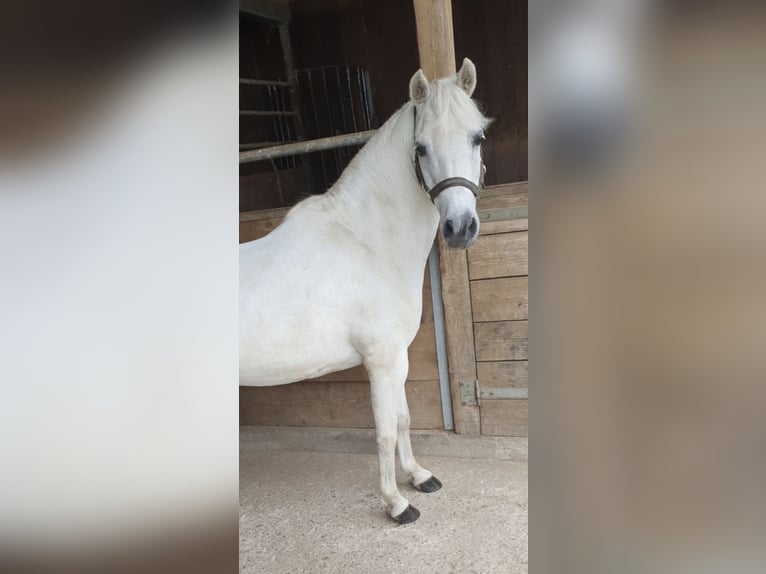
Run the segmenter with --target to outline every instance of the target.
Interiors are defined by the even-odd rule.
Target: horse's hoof
[[[442,488],[442,484],[436,476],[432,476],[432,477],[420,484],[415,486],[416,489],[422,492],[426,493],[430,493],[438,491]]]
[[[420,513],[415,507],[410,504],[403,512],[393,518],[400,524],[406,524],[414,522],[420,517]]]

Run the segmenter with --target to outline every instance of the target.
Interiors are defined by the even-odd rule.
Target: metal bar
[[[454,430],[454,425],[447,356],[445,325],[441,289],[441,281],[439,269],[439,255],[437,246],[435,242],[428,256],[428,263],[435,333],[438,371],[444,430]]]
[[[283,136],[281,141],[285,143],[303,139],[302,137],[298,138],[293,136],[291,129],[289,118],[283,118]],[[280,98],[280,109],[290,109],[290,108],[286,101],[287,96],[282,89],[279,94]],[[293,156],[286,158],[289,167],[293,168],[297,167],[298,158]],[[297,123],[300,119],[300,114],[294,118]]]
[[[287,143],[291,143],[293,142],[273,141],[268,141],[264,142],[260,142],[248,143],[239,144],[239,150],[249,150],[265,148],[275,146],[283,145]]]
[[[364,76],[365,84],[365,89],[367,94],[369,106],[368,113],[369,129],[375,122],[375,118],[373,115],[374,108],[372,100],[373,97],[372,92],[372,88],[370,83],[369,70],[365,70]]]
[[[351,81],[350,68],[346,66],[346,75],[348,90],[349,100],[351,107],[351,114],[352,118],[353,130],[355,132],[359,129],[357,128],[356,115],[352,88]]]
[[[371,129],[371,122],[369,104],[367,90],[367,84],[365,80],[364,74],[360,68],[358,68],[360,85],[362,93],[365,113],[364,116],[365,126],[367,129]]]
[[[336,68],[335,67],[336,83],[338,91],[338,99],[340,104],[341,112],[342,129],[343,133],[348,133],[348,129],[345,116],[345,108],[343,102],[345,98],[342,90],[340,78],[340,67]],[[343,159],[347,165],[350,160],[350,155],[348,149],[344,147],[343,152]]]
[[[296,155],[332,149],[339,147],[364,144],[373,137],[377,130],[367,131],[322,138],[317,139],[274,146],[240,153],[239,163],[245,163],[292,155]]]
[[[317,113],[316,101],[313,86],[313,80],[312,71],[308,70],[307,75],[307,79],[309,91],[309,96],[313,113],[315,133],[317,136],[321,135],[318,112]],[[320,165],[322,169],[323,176],[322,183],[322,188],[327,189],[327,181],[328,179],[325,164],[321,155],[318,159]]]
[[[265,80],[257,79],[239,78],[239,83],[245,85],[270,86],[289,87],[293,84],[287,81]]]
[[[296,116],[298,112],[294,111],[277,111],[255,110],[240,110],[239,115],[242,116],[263,116],[267,117],[276,116]]]
[[[283,128],[285,118],[274,116],[272,119],[274,129],[277,138],[280,142],[291,141],[285,135]],[[275,111],[286,111],[281,105],[281,101],[279,99],[279,90],[275,87],[269,87],[268,91],[270,99],[270,107]],[[275,169],[284,169],[286,166],[286,161],[282,159],[274,165]]]
[[[325,101],[330,130],[331,135],[336,133],[336,131],[332,117],[333,115],[331,105],[326,76],[326,71],[322,73],[322,83],[324,91]],[[334,148],[333,155],[336,165],[336,172],[339,176],[341,172],[339,154],[337,148]],[[329,188],[329,181],[328,186]]]
[[[480,387],[478,391],[478,395],[480,399],[490,400],[495,399],[528,399],[528,388],[488,388]]]
[[[478,406],[478,398],[477,391],[478,381],[474,379],[467,381],[461,381],[459,384],[459,391],[462,406],[472,405],[470,406]]]
[[[294,59],[290,39],[289,30],[287,24],[279,25],[279,32],[281,45],[286,72],[286,77],[289,88],[289,92],[291,108],[297,112],[301,110],[298,89],[297,75],[294,65]],[[298,140],[305,137],[302,123],[302,119],[299,113],[295,114],[295,127]]]

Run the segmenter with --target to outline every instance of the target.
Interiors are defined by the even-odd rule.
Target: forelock
[[[445,78],[432,82],[430,86],[430,94],[418,111],[421,118],[419,118],[420,127],[426,125],[438,132],[445,132],[457,126],[463,127],[467,130],[485,129],[490,124],[491,120],[482,114],[474,101],[456,84],[452,78]]]

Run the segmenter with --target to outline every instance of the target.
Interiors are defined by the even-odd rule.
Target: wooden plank
[[[500,196],[519,196],[528,197],[528,181],[520,181],[520,182],[497,184],[498,185],[487,186],[482,192],[479,202],[480,208],[482,199]]]
[[[524,205],[519,207],[498,209],[478,210],[477,214],[481,223],[493,221],[510,220],[515,219],[528,218],[528,206]]]
[[[276,209],[270,209],[264,210],[243,212],[239,214],[240,223],[247,221],[255,221],[265,219],[277,219],[281,220],[289,212],[290,208],[278,208]]]
[[[517,209],[528,206],[528,181],[516,183],[492,186],[484,189],[477,205],[477,210],[480,216],[486,213],[492,213],[499,210]],[[528,218],[497,221],[482,221],[480,228],[480,235],[486,235],[524,230],[528,230]]]
[[[528,196],[524,193],[489,193],[485,191],[482,194],[477,204],[477,208],[479,211],[499,208],[508,208],[519,207],[528,205]]]
[[[239,209],[244,212],[264,210],[291,206],[310,193],[313,188],[310,172],[306,166],[301,167],[246,175],[241,175],[239,179]]]
[[[471,299],[474,320],[478,322],[516,320],[523,320],[528,318],[528,277],[516,277],[514,278],[486,279],[471,282]]]
[[[438,379],[438,367],[434,326],[433,322],[422,325],[408,350],[409,360],[409,367],[408,380],[421,380]],[[430,300],[424,301],[424,305],[428,304],[430,308]]]
[[[479,362],[477,365],[477,373],[480,387],[497,387],[524,388],[528,387],[528,361],[524,360],[518,360],[516,361],[505,361]]]
[[[493,361],[524,360],[528,359],[528,321],[502,321],[501,322],[481,323],[475,324],[476,355],[478,361]]]
[[[479,237],[474,245],[468,252],[469,275],[471,279],[481,279],[528,275],[528,232],[509,233]]]
[[[503,400],[482,401],[482,416],[481,423],[483,435],[502,436],[528,436],[528,399],[507,399]]]
[[[480,224],[480,236],[528,230],[528,219],[517,219],[485,222]]]
[[[346,381],[365,382],[369,382],[369,378],[366,370],[363,365],[358,365],[358,366],[324,375],[309,380],[319,382]]]
[[[242,243],[258,239],[266,235],[279,225],[289,211],[289,208],[280,208],[265,210],[244,212],[240,214],[239,237],[239,242]]]
[[[369,383],[341,381],[320,383],[308,381],[273,387],[240,387],[240,425],[266,425],[373,428],[374,424],[370,401]],[[413,429],[441,429],[443,425],[438,380],[426,381],[409,381],[406,387]]]
[[[442,282],[442,299],[445,321],[445,329],[449,376],[455,426],[455,431],[459,434],[480,434],[480,412],[477,405],[463,405],[461,398],[460,382],[475,380],[476,376],[476,361],[473,337],[473,317],[471,309],[471,298],[468,275],[467,258],[465,251],[455,251],[446,249],[444,242],[440,240],[439,245],[441,278]]]
[[[265,219],[263,220],[258,220],[245,222],[241,222],[239,228],[239,242],[243,243],[256,240],[266,235],[274,229],[278,225],[281,220],[275,219]]]

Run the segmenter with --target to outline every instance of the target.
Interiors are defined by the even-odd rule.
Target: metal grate
[[[353,66],[328,66],[297,71],[297,81],[301,104],[301,114],[306,139],[314,139],[369,130],[379,127],[375,112],[369,75],[366,69]],[[323,192],[334,183],[361,146],[355,145],[310,154],[306,159],[311,166],[313,178],[316,183],[315,192]]]

